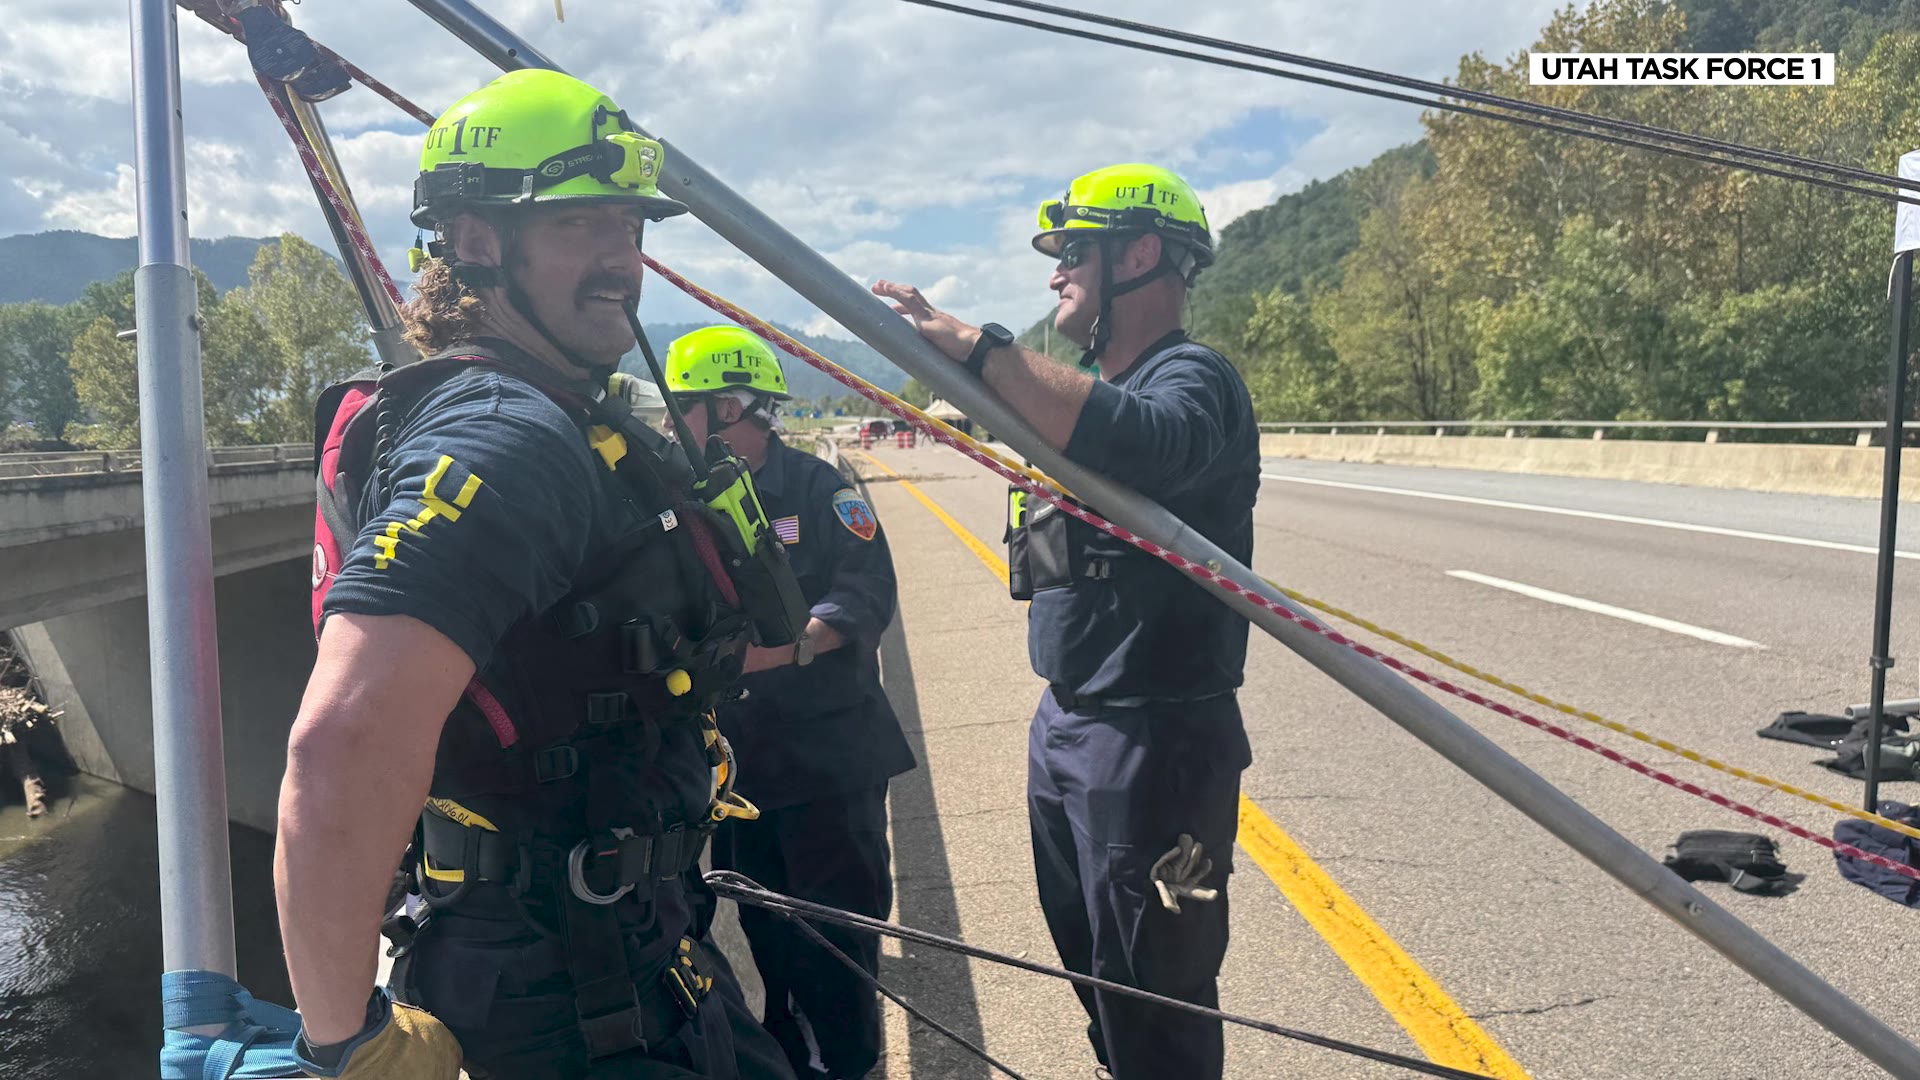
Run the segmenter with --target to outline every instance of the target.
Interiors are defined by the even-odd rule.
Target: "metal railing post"
[[[214,600],[207,447],[205,443],[197,289],[190,267],[175,3],[171,0],[130,0],[139,262],[134,278],[145,546],[164,971],[197,970],[236,976]]]

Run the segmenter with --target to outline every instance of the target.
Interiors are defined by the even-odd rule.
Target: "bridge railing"
[[[0,454],[0,480],[138,472],[141,468],[141,450],[122,450]],[[288,443],[208,448],[209,466],[214,472],[226,467],[264,465],[311,466],[313,459],[312,443]]]
[[[1702,431],[1705,443],[1718,443],[1724,431],[1855,431],[1855,446],[1870,446],[1874,432],[1886,429],[1885,420],[1776,422],[1633,420],[1622,421],[1520,420],[1389,421],[1370,420],[1337,422],[1260,422],[1261,431],[1274,433],[1383,434],[1426,431],[1437,437],[1450,433],[1502,432],[1506,438],[1533,437],[1542,430],[1563,429],[1590,431],[1591,440],[1603,440],[1610,431],[1644,429]]]

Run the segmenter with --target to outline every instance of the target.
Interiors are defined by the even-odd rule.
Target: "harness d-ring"
[[[589,849],[589,840],[583,839],[569,852],[568,861],[569,885],[574,895],[587,903],[604,906],[615,903],[635,887],[632,883],[625,884],[611,894],[596,894],[584,878],[584,862]],[[616,828],[611,830],[616,839],[626,839],[635,835],[631,828]]]

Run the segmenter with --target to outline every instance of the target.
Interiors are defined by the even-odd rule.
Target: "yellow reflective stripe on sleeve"
[[[452,522],[460,518],[462,510],[470,506],[483,482],[478,476],[470,473],[451,503],[440,497],[437,488],[455,462],[451,456],[443,454],[426,480],[421,499],[423,506],[417,514],[406,522],[389,522],[383,534],[372,538],[376,548],[375,570],[385,569],[396,555],[402,527],[417,532],[437,516]]]

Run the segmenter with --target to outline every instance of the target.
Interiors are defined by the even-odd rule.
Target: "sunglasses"
[[[1060,251],[1058,264],[1061,269],[1071,270],[1083,264],[1091,252],[1097,249],[1098,241],[1090,238],[1082,240],[1074,240],[1063,245]]]

